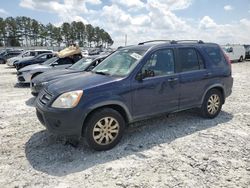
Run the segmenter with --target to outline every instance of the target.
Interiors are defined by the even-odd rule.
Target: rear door
[[[203,57],[202,57],[200,51],[193,47],[180,47],[178,50],[178,64],[180,84],[180,109],[185,109],[197,106],[200,102],[203,95],[208,82],[209,82],[210,76],[211,73],[208,72],[205,66],[205,62]]]

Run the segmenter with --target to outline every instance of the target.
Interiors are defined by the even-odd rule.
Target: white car
[[[27,60],[33,58],[33,57],[43,53],[54,52],[50,50],[29,50],[27,51],[26,51],[15,57],[11,58],[7,60],[7,65],[11,67],[13,67],[15,62],[17,62],[21,60]]]
[[[246,51],[243,45],[227,45],[223,46],[223,49],[225,53],[228,57],[230,61],[237,61],[241,62],[245,59],[245,55]]]

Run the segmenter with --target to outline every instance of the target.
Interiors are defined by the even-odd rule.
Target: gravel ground
[[[21,87],[16,84],[15,70],[9,68],[5,65],[0,65],[0,138],[1,144],[0,153],[0,187],[88,187],[209,187],[250,187],[250,83],[249,79],[250,73],[250,62],[232,64],[233,69],[234,83],[233,92],[224,105],[221,113],[216,119],[208,120],[201,118],[195,110],[186,111],[141,122],[127,130],[120,144],[110,151],[100,152],[95,152],[91,150],[83,143],[77,148],[67,145],[62,138],[57,138],[49,134],[37,120],[33,105],[34,99],[31,95],[28,87]]]

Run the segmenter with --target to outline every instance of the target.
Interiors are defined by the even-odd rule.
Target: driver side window
[[[165,49],[163,50],[159,50],[153,53],[147,61],[145,65],[144,65],[142,69],[142,73],[144,78],[150,77],[161,76],[172,74],[174,73],[174,57],[173,50],[169,49]]]

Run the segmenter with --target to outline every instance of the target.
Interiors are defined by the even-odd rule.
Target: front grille
[[[40,96],[39,101],[44,105],[48,105],[52,98],[52,94],[51,94],[45,90],[43,90]]]

